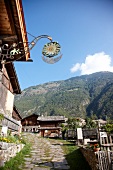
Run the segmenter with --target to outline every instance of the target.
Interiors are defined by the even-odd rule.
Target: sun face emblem
[[[58,42],[51,42],[46,44],[45,44],[43,48],[42,53],[43,55],[50,58],[55,56],[58,55],[58,54],[60,51],[61,46],[60,45]]]

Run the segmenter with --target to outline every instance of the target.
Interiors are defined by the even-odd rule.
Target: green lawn
[[[53,140],[57,141],[56,140],[60,143],[63,143],[62,148],[64,150],[65,156],[69,166],[70,166],[70,170],[91,170],[90,166],[88,164],[81,152],[79,147],[76,145],[75,146],[75,142],[69,142],[65,140],[54,139],[50,139],[48,140]]]
[[[75,144],[73,143],[68,142],[64,142],[64,145],[62,146],[64,151],[66,155],[66,160],[67,158],[68,163],[70,166],[70,170],[91,170],[91,169],[86,161],[79,148],[80,147],[75,146]]]

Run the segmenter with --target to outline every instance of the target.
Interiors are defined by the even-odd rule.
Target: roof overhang
[[[40,127],[37,129],[42,130],[58,130],[62,128],[60,127]]]
[[[13,63],[9,63],[5,65],[9,78],[13,89],[13,93],[16,94],[20,94],[21,92],[20,86],[18,80],[14,65]]]
[[[40,117],[39,116],[37,120],[40,122],[65,122],[65,117],[63,116],[43,116],[45,117],[41,116]]]
[[[24,121],[24,120],[34,116],[37,118],[40,116],[38,115],[34,113],[35,114],[32,114],[22,118],[22,121]]]
[[[19,61],[27,61],[30,57],[29,49],[28,46],[28,42],[26,28],[24,17],[24,14],[22,4],[22,0],[0,0],[0,45],[8,43],[10,46],[13,43],[17,43],[21,42],[20,47],[21,48],[23,48],[26,52],[26,50],[28,51],[26,55],[24,55],[21,59],[21,55],[19,58],[20,58]]]
[[[22,118],[19,111],[18,110],[15,105],[14,105],[13,109],[16,113],[20,119],[21,121]]]
[[[24,51],[28,50],[27,54],[23,53],[26,55],[20,54],[18,62],[19,61],[25,61],[29,60],[30,56],[28,44],[28,40],[27,35],[25,22],[24,18],[24,14],[22,4],[22,0],[0,0],[0,46],[4,45],[5,44],[9,44],[9,46],[13,44],[13,43],[17,43],[21,42],[23,43],[20,43],[20,48],[24,49]],[[9,63],[5,65],[8,74],[11,82],[14,93],[18,94],[22,92],[21,91],[16,73],[14,66],[11,59],[11,63],[9,60]],[[0,62],[0,66],[1,68],[1,64]]]

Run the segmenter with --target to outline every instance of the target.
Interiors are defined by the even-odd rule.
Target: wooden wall
[[[21,120],[22,126],[31,126],[38,125],[37,121],[38,115],[32,115],[30,116],[25,118]]]
[[[41,127],[58,127],[59,125],[59,121],[39,121],[40,128]]]

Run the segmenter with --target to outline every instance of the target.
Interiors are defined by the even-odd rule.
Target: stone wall
[[[1,142],[0,145],[1,146],[0,153],[0,167],[3,166],[4,166],[5,162],[9,161],[10,159],[11,158],[17,155],[15,154],[21,151],[21,150],[24,146],[24,144],[17,144],[9,143]]]
[[[99,163],[96,157],[96,156],[95,152],[89,149],[82,147],[80,149],[83,155],[90,166],[92,170],[98,170],[98,167]]]
[[[4,111],[4,115],[9,116],[7,117],[12,117],[13,106],[14,102],[14,94],[11,93],[2,83],[1,81],[0,83],[0,106],[1,108],[0,109],[3,109]]]
[[[18,121],[14,119],[11,117],[9,117],[5,115],[3,120],[0,122],[0,126],[3,126],[1,127],[6,126],[7,126],[9,130],[10,129],[12,131],[17,131],[18,133],[18,129],[19,130],[21,126],[20,121]]]

